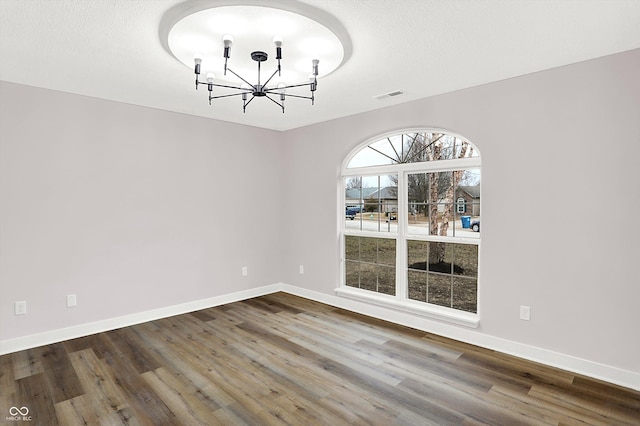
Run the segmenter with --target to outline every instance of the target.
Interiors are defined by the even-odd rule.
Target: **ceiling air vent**
[[[403,94],[405,93],[401,90],[398,90],[394,91],[379,95],[373,97],[376,99],[381,100],[386,98],[398,96]]]

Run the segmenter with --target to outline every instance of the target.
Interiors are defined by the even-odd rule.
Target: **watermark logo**
[[[29,415],[29,408],[25,406],[21,407],[12,406],[9,410],[9,416],[5,416],[7,421],[32,421],[32,416]]]

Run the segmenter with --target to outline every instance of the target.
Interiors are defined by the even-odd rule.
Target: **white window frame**
[[[350,177],[380,175],[398,175],[398,218],[408,218],[408,197],[407,176],[412,173],[431,173],[476,168],[481,170],[481,156],[457,159],[363,167],[348,169],[347,167],[352,158],[365,147],[381,139],[405,133],[444,133],[468,141],[468,139],[446,130],[427,128],[396,131],[372,138],[358,145],[344,160],[338,184],[340,197],[338,221],[340,225],[340,286],[334,290],[337,295],[355,300],[409,313],[473,328],[478,327],[480,319],[480,309],[479,296],[477,300],[477,313],[467,312],[408,299],[407,270],[407,240],[437,241],[478,245],[478,255],[480,259],[480,238],[472,238],[409,234],[407,220],[398,220],[397,232],[384,232],[346,229],[343,208],[346,202],[344,181]],[[376,238],[388,238],[396,240],[396,296],[377,293],[367,290],[346,286],[345,281],[345,236],[358,236]],[[478,264],[478,294],[479,290],[480,263]]]

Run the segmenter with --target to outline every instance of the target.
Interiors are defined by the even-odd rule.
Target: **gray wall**
[[[640,340],[636,328],[640,321],[640,273],[637,264],[640,229],[631,213],[640,210],[638,159],[640,155],[640,49],[625,53],[421,100],[283,133],[269,131],[1,82],[0,88],[0,341],[281,282],[330,296],[339,282],[339,174],[343,158],[364,140],[392,130],[423,126],[447,129],[468,138],[480,149],[483,164],[482,225],[479,306],[481,319],[477,334],[557,352],[640,374]],[[13,301],[28,300],[28,316],[13,316]],[[517,319],[520,304],[531,306],[531,322]],[[80,306],[67,310],[64,296],[76,292]],[[240,267],[250,267],[249,277],[240,277]],[[529,209],[512,210],[530,199]],[[429,320],[415,320],[429,330]],[[297,274],[300,264],[305,265],[305,275]],[[244,208],[250,200],[259,208]],[[302,210],[304,214],[276,214]]]
[[[336,219],[342,213],[337,192],[341,163],[345,156],[366,139],[396,129],[424,126],[447,129],[468,138],[480,149],[482,162],[482,235],[479,278],[480,333],[633,371],[640,372],[640,340],[636,325],[640,324],[640,270],[638,266],[640,227],[634,214],[640,207],[640,78],[640,50],[633,51],[374,111],[288,132],[286,136],[289,160],[285,206],[312,205],[309,215],[291,217],[285,260],[289,260],[282,279],[288,283],[331,295],[339,280],[339,240]],[[519,321],[519,305],[531,306],[531,322]],[[429,329],[429,321],[416,320],[418,327]],[[296,274],[298,264],[305,264],[305,275]],[[523,201],[531,202],[527,209],[521,209]]]
[[[282,147],[280,133],[102,100],[5,83],[0,86],[0,282],[0,340],[13,338],[217,296],[280,281],[280,232],[263,213],[278,210],[283,193],[279,166]],[[13,316],[13,301],[27,300],[27,316]],[[78,307],[66,309],[66,294],[78,294]],[[241,266],[249,266],[248,277],[241,277]]]

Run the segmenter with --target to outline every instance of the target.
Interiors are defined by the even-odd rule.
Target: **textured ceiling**
[[[303,100],[288,99],[286,114],[264,99],[255,100],[262,104],[244,114],[237,98],[216,101],[210,107],[203,92],[194,90],[191,71],[167,52],[160,34],[168,14],[203,6],[203,0],[0,0],[0,80],[24,84],[166,110],[278,130],[285,130],[572,63],[640,47],[640,0],[301,0],[249,0],[242,2],[227,0],[210,0],[211,5],[272,4],[334,20],[347,30],[352,53],[339,69],[320,81],[315,107]],[[374,96],[402,89],[404,95],[378,100]]]

